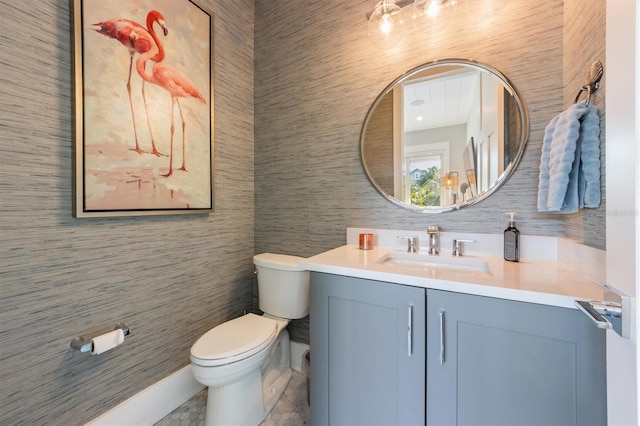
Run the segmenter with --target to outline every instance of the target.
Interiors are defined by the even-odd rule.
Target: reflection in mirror
[[[463,154],[463,158],[465,174],[467,180],[466,182],[466,186],[461,185],[461,190],[463,194],[462,202],[466,201],[464,196],[467,190],[469,191],[468,199],[470,200],[474,198],[477,193],[476,177],[477,163],[474,140],[472,136],[467,143]]]
[[[472,61],[460,60],[442,60],[415,68],[397,79],[380,94],[369,111],[361,132],[361,152],[363,165],[369,178],[378,191],[392,202],[414,210],[429,212],[449,211],[477,203],[496,190],[514,170],[522,155],[528,132],[528,119],[524,105],[516,90],[505,77],[493,68]]]

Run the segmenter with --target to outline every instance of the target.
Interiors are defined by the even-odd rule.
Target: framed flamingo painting
[[[213,211],[213,121],[214,116],[213,29],[212,14],[193,0],[74,0],[75,119],[75,213],[76,217],[208,213]]]

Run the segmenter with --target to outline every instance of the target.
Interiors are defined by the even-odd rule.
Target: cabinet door
[[[361,279],[317,273],[313,273],[311,279],[311,422],[314,426],[331,425],[424,425],[425,403],[425,289]]]
[[[428,290],[427,295],[427,425],[606,425],[605,333],[593,325],[585,315],[576,310],[439,291]]]

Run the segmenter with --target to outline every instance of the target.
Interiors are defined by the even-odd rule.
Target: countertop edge
[[[350,245],[345,245],[309,258],[299,263],[300,266],[310,271],[365,279],[437,290],[441,290],[509,300],[574,309],[578,309],[575,304],[575,300],[590,300],[600,292],[604,291],[604,286],[576,272],[563,270],[563,274],[585,283],[585,292],[578,291],[564,290],[562,282],[557,283],[558,291],[554,292],[547,292],[530,289],[525,286],[518,288],[510,287],[503,282],[498,285],[447,280],[388,272],[372,269],[364,262],[356,261],[349,265],[345,265],[347,255],[359,255],[360,260],[367,254],[360,254],[357,247]],[[563,265],[557,262],[545,262],[526,266],[533,267],[548,268],[550,264],[562,269]],[[518,265],[509,267],[519,268]]]

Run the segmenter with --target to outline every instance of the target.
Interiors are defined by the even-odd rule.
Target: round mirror
[[[361,159],[367,176],[376,189],[391,202],[414,211],[433,213],[449,211],[472,205],[486,198],[504,183],[514,171],[522,156],[528,135],[528,115],[522,98],[507,78],[494,68],[469,60],[452,59],[436,61],[414,68],[393,81],[376,99],[365,118],[360,137]]]

